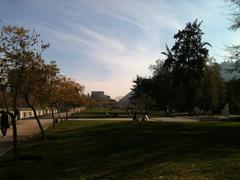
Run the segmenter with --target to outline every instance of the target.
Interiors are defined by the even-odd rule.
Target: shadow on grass
[[[47,141],[36,141],[36,137],[21,146],[20,152],[25,159],[16,163],[11,162],[11,153],[0,160],[0,174],[5,174],[10,170],[15,173],[2,177],[7,178],[30,179],[34,176],[34,179],[57,179],[61,178],[72,179],[76,178],[95,179],[113,178],[114,179],[124,179],[153,178],[161,176],[170,176],[175,175],[184,177],[188,167],[190,170],[186,176],[194,176],[199,173],[201,174],[215,173],[221,166],[220,162],[234,158],[239,157],[240,143],[238,137],[240,137],[240,123],[178,123],[130,122],[91,121],[81,121],[77,122],[69,122],[65,125],[66,129],[58,129],[54,134],[53,130],[49,130]],[[32,160],[31,162],[31,157],[41,157],[38,161]],[[240,165],[235,165],[229,168],[237,169]],[[214,165],[209,168],[209,162]],[[199,172],[194,172],[200,168]]]

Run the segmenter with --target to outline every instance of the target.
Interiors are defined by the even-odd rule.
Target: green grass
[[[133,116],[131,112],[126,112],[126,110],[125,109],[107,108],[89,108],[79,113],[73,113],[71,117],[72,118],[113,118],[111,117],[118,118],[128,118]],[[106,115],[107,113],[109,114],[108,116]]]
[[[97,113],[101,112],[99,113],[104,112],[102,113],[109,112],[125,112],[126,108],[118,108],[104,107],[93,107],[89,108],[89,107],[83,112],[92,113]]]
[[[72,117],[69,118],[73,118],[77,119],[82,118],[87,119],[85,118],[90,119],[106,118],[110,119],[108,118],[132,118],[133,115],[131,113],[119,112],[111,112],[111,114],[107,115],[106,114],[107,112],[90,113],[86,112],[81,112],[83,113],[76,113],[70,116]]]
[[[47,131],[48,137],[44,142],[37,137],[33,138],[21,145],[19,149],[21,158],[17,163],[13,162],[11,151],[0,159],[0,180],[11,179],[39,179],[43,180],[48,179],[182,179],[186,180],[191,179],[240,179],[240,123],[235,122],[223,123],[209,123],[205,122],[197,123],[169,123],[147,122],[79,121],[66,122],[63,127],[54,131],[50,129]]]

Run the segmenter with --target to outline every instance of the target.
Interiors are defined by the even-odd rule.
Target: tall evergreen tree
[[[204,76],[204,72],[206,65],[206,61],[208,57],[208,50],[205,46],[210,44],[202,41],[202,37],[203,33],[200,27],[202,22],[199,23],[196,19],[193,23],[187,23],[185,29],[179,30],[177,34],[174,35],[175,43],[170,50],[167,45],[167,51],[162,53],[167,56],[167,58],[163,66],[170,71],[171,71],[173,80],[173,85],[176,91],[175,92],[176,103],[178,107],[185,107],[189,114],[197,104],[197,102],[201,95],[200,92],[199,86],[201,83]]]

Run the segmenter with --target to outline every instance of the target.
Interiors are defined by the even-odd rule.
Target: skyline
[[[173,40],[173,35],[180,29],[184,28],[187,22],[196,20],[203,21],[202,29],[205,34],[203,38],[213,46],[210,50],[210,56],[215,57],[219,63],[224,60],[225,50],[225,46],[236,43],[240,33],[227,30],[231,23],[228,19],[229,10],[226,6],[224,0],[213,0],[210,2],[206,0],[201,2],[193,1],[176,0],[169,2],[166,0],[159,1],[151,0],[147,2],[142,0],[123,1],[107,0],[102,0],[100,4],[98,0],[75,0],[68,2],[53,0],[49,2],[46,0],[38,1],[22,0],[24,1],[11,0],[13,1],[2,0],[0,8],[1,15],[0,17],[2,25],[12,25],[23,26],[30,29],[34,29],[41,37],[44,41],[50,43],[50,48],[44,54],[44,59],[48,61],[55,60],[60,68],[62,73],[71,77],[86,87],[85,93],[100,90],[113,97],[126,95],[130,90],[132,82],[136,75],[147,76],[151,74],[148,68],[151,64],[154,64],[157,59],[162,58],[161,52],[165,50],[166,43],[171,47]]]

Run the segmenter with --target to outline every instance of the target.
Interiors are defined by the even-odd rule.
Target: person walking
[[[1,132],[2,130],[3,138],[7,137],[6,136],[7,130],[7,128],[9,128],[8,116],[6,112],[4,111],[3,110],[1,117]]]

